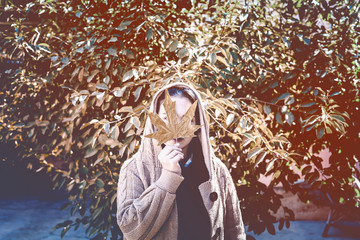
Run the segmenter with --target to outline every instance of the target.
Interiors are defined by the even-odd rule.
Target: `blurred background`
[[[85,0],[60,1],[52,0],[0,0],[0,239],[123,239],[116,222],[116,185],[121,164],[136,152],[139,146],[149,104],[153,93],[168,83],[180,81],[190,84],[201,93],[211,126],[210,137],[214,152],[229,168],[236,186],[249,239],[359,239],[360,165],[359,89],[360,67],[360,5],[358,0],[264,0],[260,1],[178,0],[125,1]]]

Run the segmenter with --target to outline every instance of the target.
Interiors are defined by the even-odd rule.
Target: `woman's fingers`
[[[184,155],[183,154],[179,154],[175,156],[172,160],[173,161],[177,164],[180,163],[178,162],[184,158]]]
[[[160,152],[160,156],[165,156],[169,155],[172,151],[177,150],[175,151],[180,151],[181,153],[182,149],[176,146],[170,145],[169,145],[167,146]]]
[[[181,174],[181,169],[179,163],[180,160],[184,158],[184,154],[182,153],[182,149],[177,146],[179,145],[168,145],[164,147],[158,156],[158,160],[159,159],[161,163],[163,168],[169,170],[169,171],[178,172]]]
[[[172,159],[178,155],[181,157],[185,156],[184,155],[183,153],[177,150],[172,150],[174,151],[170,152],[171,153],[167,155],[167,159],[171,161],[174,161],[174,159]]]

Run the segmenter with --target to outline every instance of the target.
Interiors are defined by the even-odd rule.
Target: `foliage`
[[[67,221],[55,227],[63,229],[62,237],[71,227],[87,226],[87,232],[92,239],[117,238],[121,235],[116,223],[116,185],[121,164],[138,149],[149,103],[154,92],[170,82],[183,81],[192,84],[202,94],[211,125],[211,141],[216,153],[230,169],[238,191],[245,223],[257,235],[266,229],[271,233],[275,233],[273,222],[280,221],[279,229],[294,219],[293,211],[281,205],[281,195],[275,192],[273,187],[281,182],[285,189],[298,194],[304,202],[309,199],[309,190],[299,186],[300,172],[312,189],[336,192],[339,200],[351,207],[356,205],[355,195],[360,196],[352,187],[355,171],[353,166],[359,159],[359,78],[360,74],[359,23],[359,2],[350,0],[226,1],[195,1],[183,0],[171,1],[89,1],[85,0],[61,1],[47,0],[9,6],[5,9],[9,16],[10,28],[1,33],[1,52],[22,62],[21,67],[7,71],[7,80],[1,88],[1,141],[15,144],[20,156],[37,158],[45,170],[53,176],[55,187],[66,187],[71,201],[71,215],[78,211],[82,217],[73,222]],[[326,146],[331,152],[330,167],[324,168],[316,154]],[[269,187],[258,181],[261,175],[272,176]],[[273,214],[284,208],[284,216],[277,220]],[[32,21],[38,21],[37,25],[25,24]],[[24,16],[18,16],[14,12],[21,12]]]

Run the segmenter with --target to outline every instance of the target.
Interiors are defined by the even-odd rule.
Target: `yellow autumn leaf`
[[[150,119],[151,123],[159,130],[154,133],[146,135],[145,137],[157,139],[159,145],[173,139],[189,137],[195,137],[194,132],[199,129],[202,125],[192,125],[191,122],[194,116],[197,104],[197,101],[194,102],[187,111],[185,115],[184,115],[179,123],[177,118],[176,109],[175,111],[176,102],[171,100],[171,98],[167,89],[165,93],[164,107],[168,118],[168,123],[167,125],[156,113],[148,112]]]

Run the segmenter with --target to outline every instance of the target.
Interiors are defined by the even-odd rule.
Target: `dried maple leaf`
[[[171,100],[171,98],[167,89],[165,93],[164,107],[168,118],[168,125],[156,114],[151,112],[147,112],[150,118],[151,123],[157,127],[158,131],[154,133],[146,135],[145,137],[157,139],[159,145],[173,139],[189,137],[195,137],[194,132],[202,126],[198,125],[192,125],[191,122],[194,116],[197,104],[197,101],[194,102],[187,111],[185,115],[184,115],[179,124],[175,108],[176,102]]]

